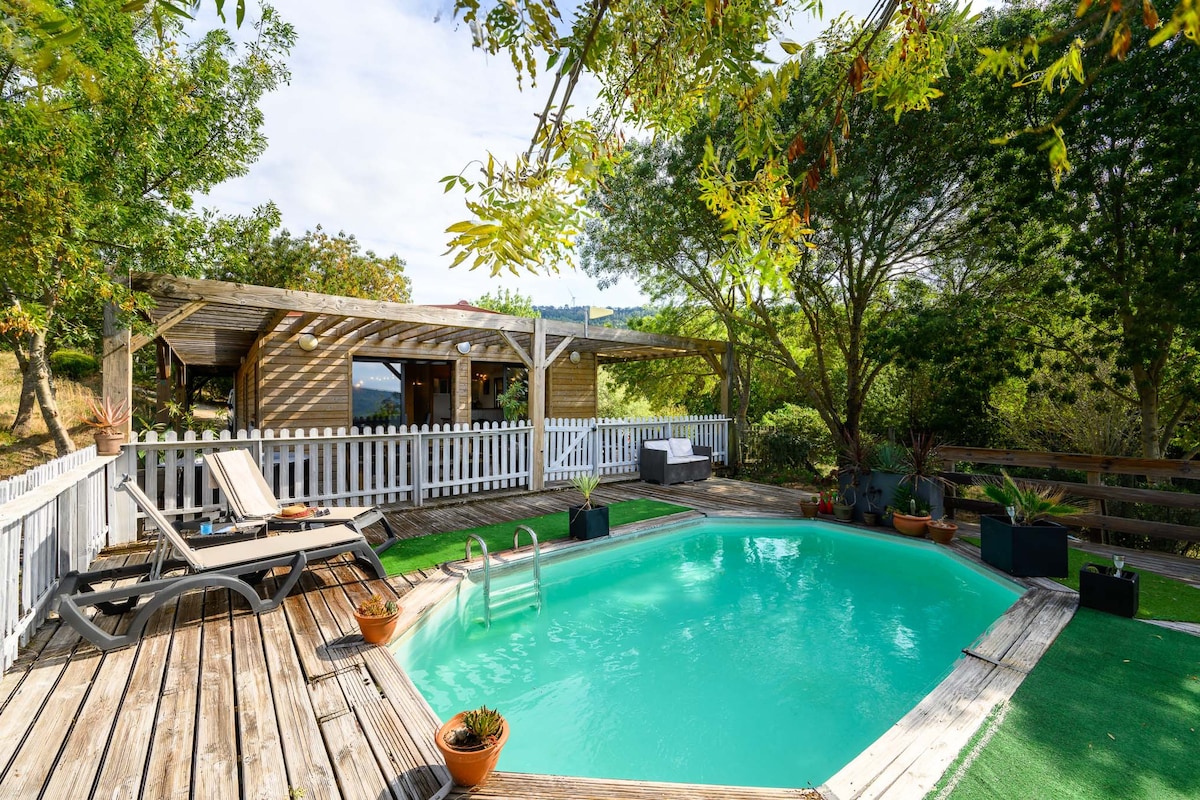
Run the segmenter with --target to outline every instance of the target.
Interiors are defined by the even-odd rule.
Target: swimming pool
[[[480,584],[467,581],[398,643],[395,656],[440,717],[486,703],[504,713],[513,730],[498,769],[574,776],[798,788],[822,783],[882,734],[946,676],[961,653],[1020,596],[1020,589],[933,545],[821,522],[722,519],[675,526],[670,532],[593,548],[542,563],[542,610],[526,606],[484,625]],[[529,569],[493,576],[493,592],[529,580]]]

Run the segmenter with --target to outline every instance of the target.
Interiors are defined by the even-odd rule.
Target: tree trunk
[[[16,438],[22,439],[32,435],[33,413],[37,401],[36,390],[36,382],[34,372],[30,367],[30,362],[22,348],[19,344],[13,348],[22,377],[22,382],[17,413],[9,432]]]
[[[1162,457],[1162,452],[1159,445],[1159,419],[1158,396],[1156,388],[1152,386],[1145,386],[1139,382],[1138,387],[1140,414],[1141,420],[1140,433],[1143,453],[1143,457],[1149,459],[1157,459]]]
[[[50,381],[50,372],[46,352],[46,332],[39,332],[30,337],[29,358],[29,370],[33,373],[35,392],[45,422],[60,456],[72,452],[76,449],[74,443],[60,417],[57,404]]]

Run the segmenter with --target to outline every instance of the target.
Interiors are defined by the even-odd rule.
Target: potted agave
[[[441,727],[436,734],[435,743],[443,755],[454,783],[463,786],[474,786],[486,780],[494,768],[509,736],[509,727],[503,716],[495,710],[482,705],[480,708],[459,713]]]
[[[607,506],[593,506],[591,497],[599,483],[599,476],[586,474],[577,476],[571,480],[571,484],[579,491],[583,499],[582,505],[569,506],[569,530],[571,538],[583,540],[596,538],[609,535],[609,510]]]
[[[82,420],[83,424],[94,429],[97,451],[97,455],[104,456],[118,455],[121,451],[121,444],[125,438],[124,427],[131,417],[129,408],[125,402],[114,403],[107,397],[98,403],[94,398],[88,402],[91,416]]]
[[[1060,489],[1016,481],[1002,469],[1000,481],[993,479],[983,482],[982,487],[988,498],[997,503],[1005,510],[1005,515],[982,515],[980,520],[981,534],[981,558],[986,562],[1016,577],[1066,577],[1068,573],[1067,527],[1052,521],[1048,517],[1079,513],[1079,509],[1065,503],[1066,493]]]
[[[400,606],[393,600],[385,601],[379,594],[373,594],[357,606],[354,613],[364,640],[371,644],[385,644],[389,643],[395,630],[401,610]]]

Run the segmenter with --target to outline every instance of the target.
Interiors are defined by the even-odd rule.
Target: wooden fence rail
[[[728,463],[728,419],[717,415],[667,417],[631,420],[605,419],[550,419],[546,420],[545,455],[545,481],[567,480],[582,474],[607,475],[630,473],[638,471],[641,443],[647,440],[675,437],[687,438],[695,444],[712,448],[714,462],[720,464]]]
[[[978,476],[953,470],[954,463],[968,463],[1018,467],[1071,470],[1085,473],[1085,482],[1024,479],[1031,483],[1064,490],[1073,498],[1091,502],[1092,508],[1086,513],[1059,518],[1070,525],[1109,533],[1114,532],[1180,541],[1200,542],[1200,527],[1126,517],[1108,514],[1107,503],[1113,501],[1136,503],[1189,510],[1200,510],[1200,494],[1104,485],[1102,475],[1129,475],[1162,480],[1181,479],[1200,481],[1200,461],[1151,459],[1043,452],[955,447],[938,448],[938,456],[952,468],[940,474],[950,483],[961,486],[976,483]],[[946,511],[962,510],[984,513],[997,513],[1000,509],[995,503],[947,495]]]

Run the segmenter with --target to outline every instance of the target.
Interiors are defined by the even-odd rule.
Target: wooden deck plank
[[[172,642],[171,632],[178,605],[178,599],[160,609],[150,618],[142,641],[136,649],[136,659],[111,731],[109,746],[99,766],[99,775],[95,783],[95,797],[107,800],[136,800],[143,785],[154,722],[157,716],[168,657]],[[64,793],[50,794],[49,790],[59,777],[57,771],[47,789],[47,797],[67,797]],[[60,783],[65,792],[71,783]]]
[[[235,612],[232,619],[233,649],[235,660],[235,690],[238,700],[236,717],[241,756],[241,796],[247,800],[274,800],[288,796],[288,780],[271,688],[271,677],[268,669],[258,617],[248,612]]]
[[[306,800],[316,800],[339,797],[334,772],[323,742],[300,661],[283,610],[277,609],[259,616],[268,671],[271,677],[271,691],[278,723],[289,789],[303,790]]]
[[[48,644],[53,635],[57,633],[59,627],[57,623],[48,623],[43,626],[20,652],[12,667],[0,677],[0,716],[2,716],[9,701],[18,689],[21,683]]]
[[[236,797],[239,793],[237,733],[235,709],[239,706],[235,691],[229,591],[223,590],[208,590],[205,595],[199,682],[198,715],[196,734],[193,795],[197,797]]]
[[[136,734],[152,738],[145,776],[145,796],[150,797],[189,800],[191,795],[193,756],[197,723],[196,709],[201,651],[203,592],[191,592],[182,597],[177,605],[176,620],[159,705],[152,731],[140,731]]]
[[[393,797],[397,800],[427,800],[442,791],[449,782],[449,774],[441,763],[431,766],[423,754],[416,748],[412,738],[389,702],[382,700],[375,703],[365,704],[356,707],[355,712],[379,763],[383,766],[384,774]]]
[[[354,713],[347,713],[321,721],[321,730],[332,755],[332,762],[343,797],[347,800],[377,800],[390,796],[390,790],[374,754],[373,750]]]

